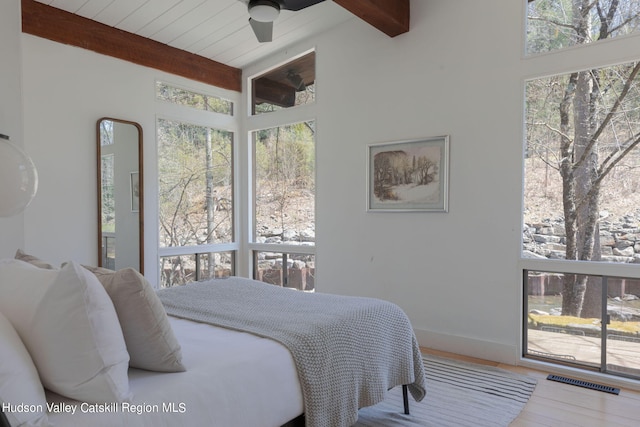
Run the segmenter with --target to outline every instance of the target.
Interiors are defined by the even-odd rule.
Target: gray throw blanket
[[[357,409],[381,402],[388,390],[398,385],[407,384],[414,399],[419,402],[425,396],[425,376],[420,350],[407,315],[396,305],[379,299],[299,292],[244,278],[231,277],[164,289],[157,292],[169,315],[249,333],[275,340],[289,349],[295,362],[302,389],[307,427],[347,427],[357,422]]]

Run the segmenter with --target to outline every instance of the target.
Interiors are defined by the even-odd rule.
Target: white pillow
[[[13,327],[0,311],[0,405],[4,404],[9,406],[8,410],[3,410],[11,426],[30,427],[50,427],[46,413],[46,401],[44,391],[35,367],[30,356]]]
[[[8,263],[0,263],[0,309],[13,325],[30,353],[45,388],[73,399],[94,403],[121,402],[130,399],[128,379],[128,355],[119,322],[111,300],[97,278],[75,262],[69,262],[61,270],[49,270],[38,268],[18,260]]]

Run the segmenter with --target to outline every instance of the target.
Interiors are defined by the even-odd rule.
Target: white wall
[[[517,358],[520,336],[521,279],[519,269],[520,237],[523,79],[532,74],[566,68],[565,57],[575,64],[593,54],[579,50],[538,58],[522,59],[522,2],[507,0],[412,1],[411,32],[392,39],[356,18],[309,42],[304,42],[245,70],[248,76],[309,47],[317,47],[317,286],[320,291],[385,298],[399,304],[408,314],[423,345],[513,363]],[[23,34],[24,102],[25,142],[41,172],[41,189],[26,214],[25,244],[30,251],[56,263],[71,258],[84,262],[96,262],[95,123],[99,117],[110,116],[139,122],[144,128],[146,201],[146,237],[145,274],[151,275],[157,253],[157,220],[149,207],[157,205],[153,184],[155,172],[153,82],[161,73]],[[366,213],[366,150],[369,143],[443,135],[451,137],[449,213]],[[606,43],[599,49],[604,59],[614,61],[630,55],[640,56],[637,38],[613,49]]]
[[[245,69],[245,77],[285,60],[291,52],[317,46],[317,286],[321,291],[383,298],[398,303],[408,314],[422,345],[514,364],[519,358],[521,322],[521,206],[524,82],[527,77],[587,67],[594,58],[594,50],[578,49],[531,58],[523,58],[524,2],[505,0],[411,1],[411,30],[407,33],[392,39],[357,18],[318,37]],[[366,184],[367,144],[441,135],[450,135],[450,194],[449,213],[366,213]],[[640,45],[637,38],[595,47],[596,55],[605,63],[640,57]]]
[[[318,119],[318,205],[323,209],[317,225],[318,281],[323,290],[384,298],[397,303],[408,313],[421,344],[501,361],[515,362],[519,340],[520,282],[516,267],[519,256],[520,232],[522,133],[522,87],[519,69],[521,54],[521,2],[507,1],[411,1],[411,32],[391,39],[359,20],[336,29],[317,41],[320,111]],[[365,200],[367,144],[443,135],[450,135],[450,193],[448,213],[367,213]]]
[[[26,223],[25,240],[28,251],[55,264],[71,259],[93,265],[97,263],[97,190],[96,123],[102,117],[113,117],[140,123],[143,128],[144,147],[150,147],[144,153],[151,161],[155,133],[154,80],[157,75],[150,70],[74,47],[58,44],[23,33],[24,120],[26,145],[39,169],[40,185],[38,193],[25,214]],[[153,173],[154,169],[151,165],[148,172]],[[153,218],[148,219],[153,227]]]
[[[20,9],[18,0],[0,2],[0,51],[2,55],[0,62],[0,133],[10,136],[13,144],[24,147],[22,135],[22,106],[20,73],[21,69],[20,44]],[[18,215],[8,218],[0,218],[0,258],[11,257],[15,254],[16,248],[24,247],[24,215]]]
[[[138,123],[142,126],[144,167],[145,231],[145,246],[144,267],[145,275],[153,284],[158,282],[158,220],[153,207],[157,205],[157,197],[155,131],[156,118],[167,110],[165,103],[155,100],[155,83],[159,80],[195,90],[211,91],[211,87],[196,82],[75,47],[53,42],[27,34],[22,34],[22,51],[25,145],[38,168],[40,179],[39,192],[25,213],[24,245],[27,251],[52,263],[59,264],[71,259],[93,265],[97,263],[97,185],[96,122],[104,116]],[[222,96],[232,99],[238,95],[218,89]]]

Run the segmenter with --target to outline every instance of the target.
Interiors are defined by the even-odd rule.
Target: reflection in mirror
[[[110,118],[102,118],[97,123],[98,209],[98,266],[114,270],[131,267],[143,274],[143,177],[142,154],[142,128],[138,123]]]

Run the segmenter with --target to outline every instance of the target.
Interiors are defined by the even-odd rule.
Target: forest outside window
[[[640,23],[640,1],[634,0],[527,0],[527,19],[526,52],[530,54],[549,52],[573,46],[587,44],[606,39],[637,33]]]
[[[561,74],[551,72],[525,82],[525,132],[522,251],[524,312],[523,356],[580,366],[618,375],[640,377],[640,361],[632,355],[640,350],[640,289],[637,285],[640,275],[632,265],[640,263],[640,114],[640,61],[622,62],[613,65],[598,63],[597,53],[591,65]],[[529,2],[529,22],[548,27],[528,28],[527,41],[538,52],[547,52],[574,45],[583,45],[583,49],[594,49],[593,42],[635,32],[639,21],[640,5],[637,1],[534,0]],[[612,40],[608,47],[613,51],[619,51],[620,41]],[[532,9],[548,15],[538,15],[532,20]]]
[[[216,255],[216,245],[232,243],[234,238],[233,165],[233,133],[222,130],[175,120],[159,119],[157,123],[159,206],[159,237],[161,256],[161,277],[163,286],[171,286],[193,280],[200,271],[208,271],[204,277],[222,271],[229,272],[234,270],[233,257]],[[207,257],[201,257],[201,253],[207,253]]]
[[[308,51],[283,64],[250,78],[251,100],[248,124],[251,159],[251,196],[250,223],[252,227],[248,245],[253,262],[249,265],[253,278],[274,285],[305,291],[315,291],[315,221],[316,121],[312,118],[315,111],[316,78],[315,73],[315,51]],[[259,117],[255,115],[269,113]]]
[[[255,169],[254,174],[254,237],[254,242],[266,244],[315,246],[315,121],[306,121],[289,125],[260,130],[252,133]]]

